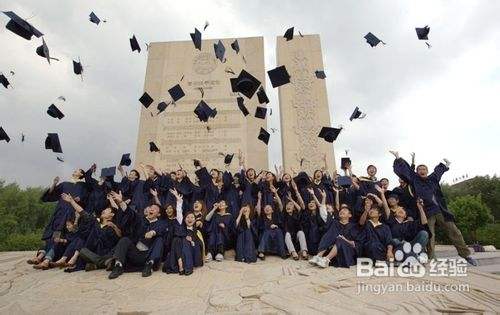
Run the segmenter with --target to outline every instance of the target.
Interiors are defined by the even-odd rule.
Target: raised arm
[[[182,224],[183,220],[183,208],[182,210],[183,202],[183,196],[176,191],[178,190],[172,189],[168,190],[175,196],[176,200],[176,219],[179,224]]]
[[[126,177],[126,174],[124,170],[122,165],[119,165],[117,168],[119,172],[122,177],[122,178]]]
[[[111,194],[113,198],[118,205],[122,211],[126,211],[128,207],[127,203],[123,200],[122,192],[120,191],[117,193],[113,191],[112,190]]]
[[[433,173],[429,175],[429,178],[431,178],[435,180],[438,184],[441,180],[441,178],[444,173],[449,170],[450,161],[446,159],[444,159],[444,162],[446,163],[441,163],[437,165],[434,169]]]
[[[62,199],[71,205],[76,212],[79,213],[83,212],[84,210],[73,198],[70,194],[62,193],[61,196]]]
[[[335,209],[338,211],[340,211],[340,190],[334,187],[332,187],[332,189],[335,195]]]
[[[314,189],[312,188],[308,188],[307,190],[315,202],[318,207],[321,205],[321,204],[317,198],[314,192]]]
[[[57,175],[53,180],[48,192],[49,194],[54,192],[54,191],[60,180],[60,179]]]
[[[384,191],[379,185],[374,185],[375,189],[379,192],[380,196],[381,201],[382,199],[382,204],[385,211],[386,219],[389,219],[390,215],[390,209],[387,202]]]
[[[415,154],[413,151],[411,154],[411,163],[410,167],[414,172],[416,168],[415,161]]]
[[[213,206],[213,207],[210,211],[206,216],[205,219],[206,221],[210,221],[218,207],[218,203],[214,203]]]
[[[283,211],[283,204],[281,199],[278,194],[277,189],[272,185],[270,185],[270,189],[273,194],[274,198],[274,200],[277,204],[280,212]]]
[[[259,217],[261,213],[261,205],[262,197],[262,193],[260,190],[257,195],[258,195],[257,204],[256,202],[255,210],[258,215]]]
[[[410,166],[404,159],[400,157],[398,152],[396,151],[389,151],[390,153],[394,155],[395,159],[393,165],[393,169],[396,174],[397,175],[407,182],[411,184],[412,184],[418,175],[416,174],[414,170],[412,170]]]
[[[299,205],[301,209],[305,209],[305,204],[303,199],[301,195],[298,190],[298,188],[294,180],[292,178],[291,185],[294,191],[297,198],[298,204]]]
[[[150,191],[150,193],[153,197],[154,203],[161,207],[161,203],[159,197],[158,198],[158,193],[156,189],[151,188]]]

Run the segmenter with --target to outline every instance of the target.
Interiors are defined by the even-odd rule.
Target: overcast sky
[[[397,179],[392,172],[392,158],[386,151],[394,148],[407,158],[415,150],[418,162],[432,167],[445,157],[452,161],[451,169],[443,179],[448,182],[466,173],[470,176],[498,173],[500,122],[500,34],[500,1],[294,1],[257,1],[123,0],[117,1],[1,0],[0,11],[15,11],[44,33],[52,55],[62,60],[51,64],[34,53],[41,43],[41,38],[27,41],[5,29],[8,17],[0,16],[0,71],[7,75],[14,88],[7,90],[0,86],[0,124],[12,138],[10,143],[0,142],[0,179],[25,185],[47,185],[55,175],[68,177],[74,167],[86,168],[94,162],[101,166],[115,165],[123,152],[135,153],[140,105],[137,100],[142,95],[147,57],[144,42],[190,40],[189,33],[210,21],[203,38],[264,37],[266,69],[276,67],[275,39],[291,26],[305,34],[320,34],[325,68],[332,125],[345,127],[335,146],[337,161],[348,148],[356,173],[361,174],[369,163],[377,164],[380,177],[389,177],[394,185]],[[64,153],[65,163],[58,162],[53,153],[43,148],[47,132],[59,132]],[[279,109],[277,93],[266,80],[273,114],[268,121],[268,127],[279,128]],[[277,134],[270,142],[270,165],[279,164],[280,143]],[[86,66],[83,82],[73,74],[71,61],[80,57]],[[416,37],[415,27],[430,26],[430,49]],[[60,107],[66,116],[61,122],[48,116],[45,111],[52,102]],[[369,31],[388,44],[371,49],[362,38]],[[349,122],[349,115],[356,105],[369,114],[364,120]],[[140,55],[131,52],[128,38],[136,35],[144,50]],[[87,20],[91,10],[109,22],[96,26]],[[67,98],[66,102],[55,101],[61,94]],[[26,142],[20,142],[21,132],[26,133]]]

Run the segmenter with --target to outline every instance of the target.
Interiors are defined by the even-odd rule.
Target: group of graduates
[[[33,264],[35,269],[63,268],[67,272],[82,270],[106,269],[110,271],[109,279],[117,278],[126,271],[141,271],[145,278],[160,269],[164,272],[190,276],[195,268],[211,261],[223,261],[229,249],[234,249],[236,261],[252,263],[269,255],[276,255],[282,258],[304,259],[319,267],[349,267],[355,265],[357,257],[367,257],[376,262],[384,261],[393,264],[395,251],[406,243],[422,247],[432,260],[436,224],[443,228],[456,247],[459,254],[471,264],[476,265],[446,205],[439,183],[442,175],[448,170],[449,161],[438,164],[430,175],[426,165],[412,166],[395,152],[391,151],[394,156],[394,171],[399,177],[399,186],[390,191],[387,178],[377,179],[377,168],[373,165],[368,166],[366,176],[354,176],[350,164],[344,166],[344,174],[329,174],[325,156],[324,165],[310,176],[303,171],[289,173],[278,167],[275,172],[246,168],[243,155],[238,153],[240,171],[234,174],[228,170],[231,158],[226,165],[227,170],[208,169],[198,160],[194,160],[196,180],[191,180],[184,169],[168,172],[159,170],[150,165],[140,165],[141,171],[134,169],[126,173],[121,164],[118,169],[123,179],[116,183],[113,176],[93,178],[96,168],[95,164],[87,171],[80,169],[74,171],[69,181],[60,183],[57,177],[41,198],[46,202],[57,202],[54,213],[46,227],[42,238],[45,244],[28,263]]]

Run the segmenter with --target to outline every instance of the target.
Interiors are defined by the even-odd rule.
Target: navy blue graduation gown
[[[205,194],[204,199],[207,209],[211,209],[214,203],[216,203],[219,198],[220,191],[218,187],[214,183],[210,174],[205,167],[199,169],[195,172],[198,177],[199,181],[200,187],[204,189]]]
[[[231,173],[226,170],[223,174],[223,187],[221,193],[222,197],[226,202],[229,208],[229,212],[232,214],[233,218],[237,217],[239,213],[241,204],[240,203],[240,199],[238,190],[233,183],[233,177]]]
[[[272,218],[268,219],[263,213],[259,219],[259,234],[260,239],[258,249],[259,252],[270,254],[275,254],[281,256],[286,256],[283,229],[283,222],[280,213],[273,213]],[[270,228],[273,224],[279,226],[276,228]]]
[[[392,244],[392,235],[389,226],[383,223],[375,227],[371,221],[369,220],[365,223],[361,238],[363,243],[363,247],[364,255],[369,258],[373,260],[386,260],[387,246]]]
[[[258,185],[258,188],[262,195],[261,204],[262,208],[263,207],[267,205],[274,205],[274,195],[270,189],[270,185],[268,181],[261,180]]]
[[[314,213],[308,210],[301,211],[301,217],[302,227],[305,234],[307,243],[308,251],[311,254],[316,254],[318,250],[318,246],[321,238],[320,231],[321,222],[322,220],[318,210]]]
[[[406,185],[404,188],[399,186],[393,189],[391,193],[398,195],[399,199],[399,205],[404,208],[407,214],[407,216],[411,217],[415,219],[418,217],[418,209],[416,203],[416,198],[415,198],[411,189],[410,185]]]
[[[183,263],[183,267],[186,272],[192,272],[194,267],[199,267],[203,266],[204,254],[204,244],[200,233],[196,228],[188,229],[185,224],[178,224],[175,228],[171,252],[167,255],[166,264],[167,273],[175,273],[179,272],[178,259],[181,259]],[[187,240],[188,235],[192,238],[193,243]]]
[[[234,223],[232,215],[229,213],[222,215],[216,212],[213,215],[210,221],[207,221],[208,245],[208,249],[214,256],[216,251],[219,246],[223,246],[224,249],[227,249],[233,237],[234,233]],[[226,226],[222,229],[218,224],[222,223]]]
[[[125,200],[130,199],[129,207],[133,210],[138,213],[143,213],[143,210],[146,208],[148,200],[144,190],[145,181],[137,179],[131,182],[127,177],[123,177],[120,185],[119,186],[121,190]],[[149,190],[147,193],[149,194]]]
[[[255,241],[257,238],[257,224],[256,220],[250,220],[250,226],[248,226],[245,218],[241,218],[241,219],[236,229],[237,235],[235,253],[236,254],[235,259],[237,261],[249,263],[256,262],[257,258],[256,252]]]
[[[243,192],[241,198],[241,204],[243,204],[247,203],[253,205],[255,208],[256,202],[257,204],[257,199],[259,188],[257,184],[253,182],[250,182],[246,176],[245,171],[241,169],[240,174],[240,188]]]
[[[427,225],[422,225],[420,220],[411,220],[413,221],[406,220],[400,223],[395,217],[391,215],[387,222],[390,227],[391,231],[392,238],[397,239],[401,241],[411,242],[416,236],[419,232],[423,230],[428,231]]]

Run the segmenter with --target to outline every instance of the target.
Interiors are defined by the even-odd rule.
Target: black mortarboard
[[[325,79],[326,77],[326,75],[324,71],[322,70],[317,70],[316,69],[315,74],[318,79]]]
[[[270,137],[270,135],[266,130],[261,127],[258,137],[258,139],[265,143],[267,145],[269,141]]]
[[[215,108],[214,109],[210,108],[208,104],[205,101],[201,100],[195,109],[194,112],[200,121],[202,121],[207,122],[210,117],[214,118],[216,116],[217,112]]]
[[[240,50],[239,44],[237,40],[235,40],[235,41],[231,43],[231,46],[234,51],[238,54]]]
[[[234,154],[226,154],[224,158],[224,164],[228,165],[231,164],[232,160],[234,156]]]
[[[338,177],[337,178],[337,182],[338,186],[344,187],[347,188],[351,186],[352,185],[352,181],[351,177],[347,176],[340,176]]]
[[[273,88],[275,88],[281,86],[290,82],[290,76],[287,71],[285,66],[283,65],[267,72],[272,84]]]
[[[421,28],[415,28],[417,35],[418,39],[421,40],[428,40],[428,35],[430,31],[430,27],[426,25],[425,27]]]
[[[236,79],[231,79],[231,84],[234,92],[240,92],[248,98],[252,98],[254,94],[260,86],[261,82],[251,74],[244,70],[242,70],[239,75]]]
[[[268,108],[264,107],[257,106],[256,109],[255,113],[255,117],[262,119],[265,119],[266,117],[267,109]]]
[[[285,37],[287,41],[289,41],[293,39],[294,27],[290,27],[292,28],[287,29],[284,35],[284,39]]]
[[[200,160],[196,159],[193,159],[193,165],[196,167],[200,167],[201,165],[201,164]]]
[[[151,141],[150,143],[149,141],[149,148],[150,152],[160,152],[160,150],[156,145],[155,143]]]
[[[218,58],[221,62],[225,62],[224,61],[225,48],[221,40],[219,40],[218,43],[214,44],[214,49],[217,60]]]
[[[201,36],[201,32],[196,28],[194,33],[190,33],[191,38],[194,44],[195,48],[201,51],[202,40]]]
[[[11,84],[10,83],[6,77],[2,74],[0,74],[0,82],[5,88],[9,88],[7,87]]]
[[[139,44],[134,34],[132,38],[130,38],[130,44],[132,51],[138,51],[139,54],[141,51],[140,45]]]
[[[179,83],[168,90],[168,92],[172,98],[174,102],[178,101],[179,100],[183,97],[185,96],[185,94]]]
[[[73,60],[73,69],[75,74],[77,75],[81,75],[83,71],[83,68],[81,63],[79,60],[78,62]]]
[[[114,177],[114,176],[116,173],[116,168],[114,165],[113,167],[103,168],[101,169],[101,173],[100,177],[106,178],[107,177]]]
[[[347,169],[348,166],[351,165],[351,159],[348,157],[345,157],[341,158],[341,169]]]
[[[159,114],[166,110],[168,106],[171,103],[161,102],[157,105],[158,114]]]
[[[385,43],[378,38],[370,32],[368,34],[363,37],[365,38],[367,43],[372,47],[374,47],[381,43],[385,45]]]
[[[153,100],[150,95],[146,92],[144,92],[144,94],[140,97],[139,102],[146,108],[148,108],[153,102]]]
[[[5,140],[6,142],[10,142],[10,138],[2,127],[0,127],[0,141]]]
[[[56,157],[57,160],[61,162],[64,162],[64,159],[61,157]]]
[[[65,115],[53,104],[51,104],[48,109],[47,112],[48,115],[54,118],[62,119]]]
[[[130,166],[131,164],[130,153],[125,153],[127,154],[123,154],[120,161],[119,165],[121,165]]]
[[[38,38],[42,36],[43,34],[25,20],[19,17],[18,15],[11,11],[2,12],[10,18],[10,21],[7,23],[6,28],[19,36],[24,38],[30,41],[32,36],[36,36]]]
[[[42,57],[47,59],[47,60],[50,65],[50,60],[53,59],[58,60],[58,59],[50,57],[50,52],[48,47],[43,37],[42,40],[42,45],[38,47],[37,46],[36,52],[38,55]]]
[[[318,136],[318,137],[322,138],[326,141],[331,143],[334,142],[342,129],[343,128],[335,128],[327,127],[323,127],[320,132]]]
[[[45,141],[45,148],[57,153],[63,153],[62,150],[60,143],[59,138],[57,133],[48,133],[48,135]]]
[[[243,97],[237,97],[237,101],[238,107],[243,114],[245,116],[249,115],[249,111],[248,110],[244,104],[244,100]]]
[[[354,120],[355,119],[361,119],[365,117],[367,115],[363,113],[359,110],[359,107],[356,107],[350,117],[350,121]]]
[[[269,103],[269,100],[265,91],[263,87],[261,86],[258,91],[257,94],[258,100],[260,104],[267,103],[265,104]]]
[[[89,16],[89,20],[93,23],[97,25],[99,25],[99,24],[101,21],[94,12],[91,12]]]

